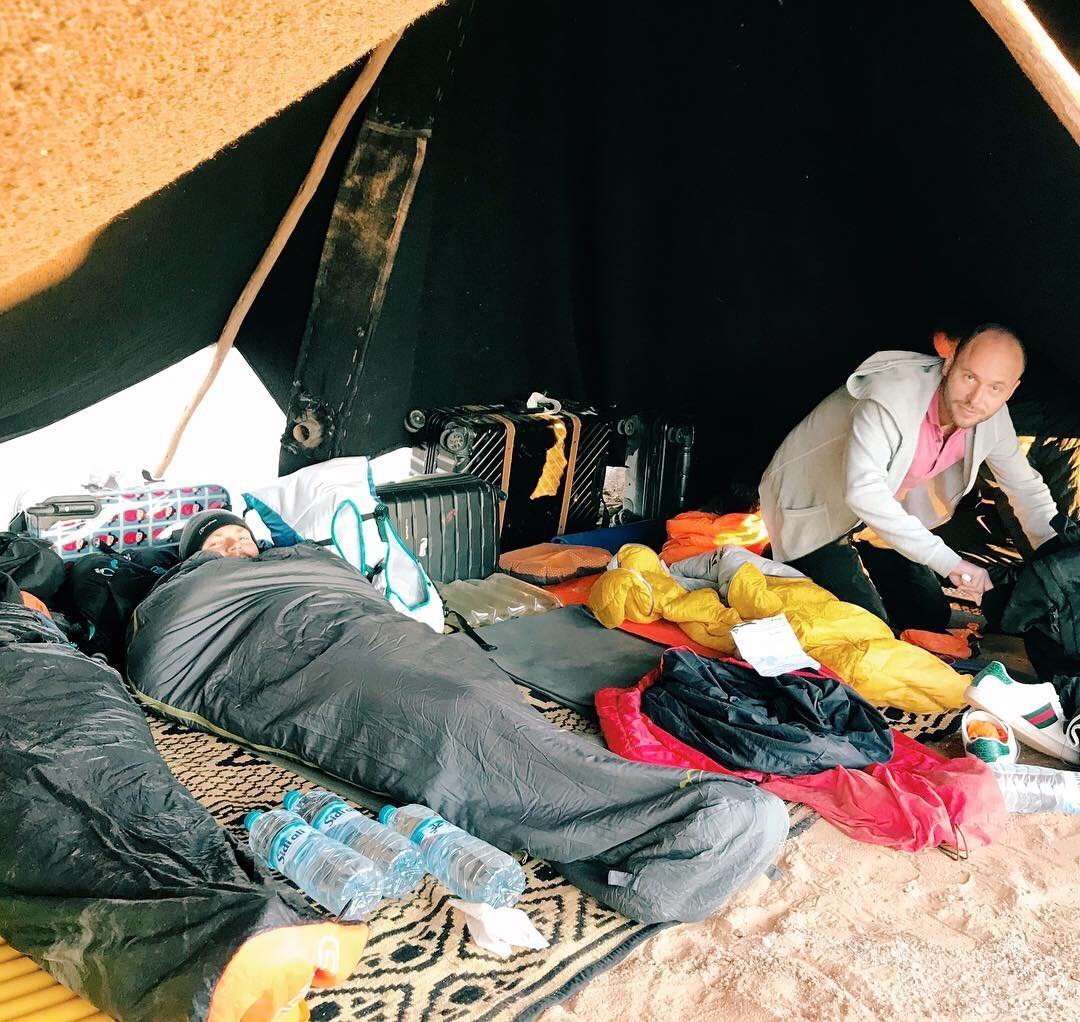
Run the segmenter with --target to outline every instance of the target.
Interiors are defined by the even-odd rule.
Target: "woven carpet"
[[[386,903],[371,916],[371,940],[356,972],[344,987],[310,994],[311,1019],[315,1022],[361,1019],[370,1022],[452,1021],[527,1022],[618,961],[663,927],[636,923],[610,910],[572,886],[543,861],[526,861],[528,887],[519,905],[552,945],[541,951],[524,950],[504,961],[477,948],[469,939],[459,914],[448,909],[449,894],[430,876],[409,899]],[[276,805],[288,787],[312,788],[311,778],[237,746],[177,724],[149,718],[158,749],[176,776],[227,830],[243,841],[242,819],[249,809]],[[960,721],[957,713],[921,716],[890,710],[885,712],[894,726],[919,740],[936,743],[954,733]],[[524,697],[555,725],[600,742],[598,728],[575,712],[522,689]],[[802,805],[790,807],[792,837],[804,831],[818,816]],[[370,809],[378,802],[349,791],[359,807]]]

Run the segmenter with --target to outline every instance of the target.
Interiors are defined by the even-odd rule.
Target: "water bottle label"
[[[447,822],[442,818],[437,816],[433,816],[419,823],[414,829],[411,835],[410,840],[415,844],[420,845],[425,836],[435,832],[443,826]]]
[[[339,801],[331,803],[320,811],[313,819],[311,825],[318,830],[324,830],[328,828],[345,814],[350,812],[350,807],[344,801]]]
[[[268,857],[268,866],[280,872],[290,846],[302,837],[306,828],[306,824],[299,822],[289,824],[278,833],[271,845]]]

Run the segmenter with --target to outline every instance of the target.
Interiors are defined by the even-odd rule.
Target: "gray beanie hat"
[[[229,511],[222,509],[212,509],[198,513],[186,523],[179,541],[179,557],[183,560],[202,549],[204,543],[211,533],[225,525],[238,525],[252,532],[244,519]]]

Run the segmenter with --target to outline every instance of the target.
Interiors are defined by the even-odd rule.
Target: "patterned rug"
[[[543,861],[531,860],[524,863],[529,885],[519,904],[552,946],[542,951],[525,950],[504,961],[477,948],[469,939],[459,914],[448,909],[449,895],[429,876],[409,899],[386,903],[371,916],[371,939],[356,971],[345,986],[309,995],[312,1022],[362,1019],[366,1022],[527,1022],[620,960],[664,926],[638,924],[609,909],[571,885]],[[151,717],[150,726],[157,746],[174,774],[228,831],[244,841],[243,818],[249,809],[276,806],[288,787],[313,788],[313,781],[285,766],[208,735]],[[959,713],[921,716],[890,710],[885,712],[893,726],[924,742],[944,740],[958,728]],[[526,699],[556,726],[600,741],[598,728],[579,714],[522,689]],[[800,805],[790,806],[792,838],[816,821],[817,814]],[[350,791],[361,808],[371,809],[377,802]]]

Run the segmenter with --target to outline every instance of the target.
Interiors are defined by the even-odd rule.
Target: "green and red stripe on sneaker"
[[[1058,721],[1058,715],[1052,704],[1048,703],[1043,706],[1035,710],[1023,715],[1024,719],[1034,726],[1040,729],[1048,728]]]

